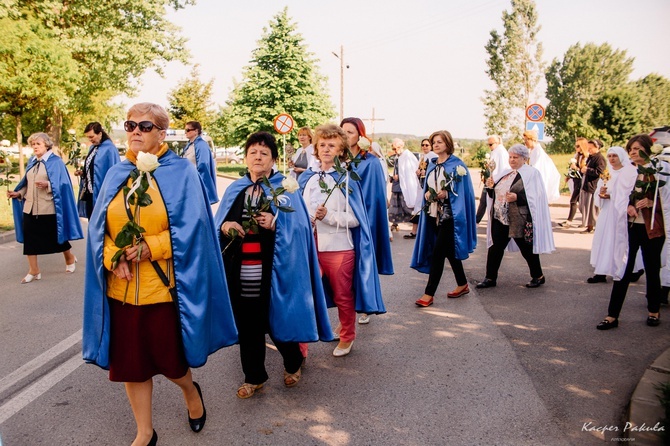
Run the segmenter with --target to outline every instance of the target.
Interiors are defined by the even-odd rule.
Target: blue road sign
[[[533,122],[527,121],[526,124],[526,130],[533,130],[537,131],[539,141],[543,141],[544,140],[544,136],[545,124],[541,122]]]

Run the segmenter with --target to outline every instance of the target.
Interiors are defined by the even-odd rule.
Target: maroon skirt
[[[182,378],[189,370],[185,359],[179,326],[177,309],[172,302],[137,306],[123,303],[108,297],[111,323],[110,342],[110,357],[109,380],[119,382],[143,382],[159,374],[172,379]]]

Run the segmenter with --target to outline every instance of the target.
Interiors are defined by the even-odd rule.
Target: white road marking
[[[54,358],[73,346],[82,339],[82,329],[76,332],[50,349],[46,351],[0,380],[0,394],[41,367]]]
[[[0,425],[8,419],[14,415],[66,377],[84,363],[79,352],[77,354],[33,384],[17,395],[2,406],[0,406]]]

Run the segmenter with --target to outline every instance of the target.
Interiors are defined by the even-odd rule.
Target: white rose
[[[460,176],[462,177],[467,175],[467,170],[462,166],[460,165],[456,167],[456,173]]]
[[[299,185],[297,181],[292,177],[286,177],[282,182],[281,184],[287,192],[292,193],[298,190],[299,189]]]
[[[368,139],[363,137],[359,137],[358,146],[362,151],[368,151],[368,148],[369,150],[371,144],[369,140]]]
[[[70,129],[66,132],[69,132],[67,133],[74,136],[76,134],[76,130],[74,129]]]
[[[82,143],[81,145],[80,143],[80,147],[82,150],[86,149],[87,145],[86,147],[86,144]]]
[[[576,164],[577,162],[578,161],[574,158],[571,158],[570,161],[571,164]]]
[[[487,160],[491,158],[490,154],[488,153],[485,154],[485,159],[487,159]]]
[[[654,154],[660,154],[663,150],[663,146],[659,144],[653,144],[651,148],[651,153]]]
[[[158,157],[154,154],[143,152],[139,152],[137,157],[136,166],[141,172],[152,172],[159,166]]]

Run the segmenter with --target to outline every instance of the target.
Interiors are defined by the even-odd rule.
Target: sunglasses
[[[430,147],[430,144],[421,144],[422,147]]]
[[[134,121],[124,121],[124,130],[127,132],[132,132],[139,126],[140,132],[147,133],[152,131],[154,127],[159,130],[164,130],[164,129],[153,123],[149,121],[142,121],[138,123]]]
[[[196,129],[191,128],[185,128],[185,132],[187,133]]]
[[[487,145],[490,147],[495,145],[495,143],[488,143]]]

